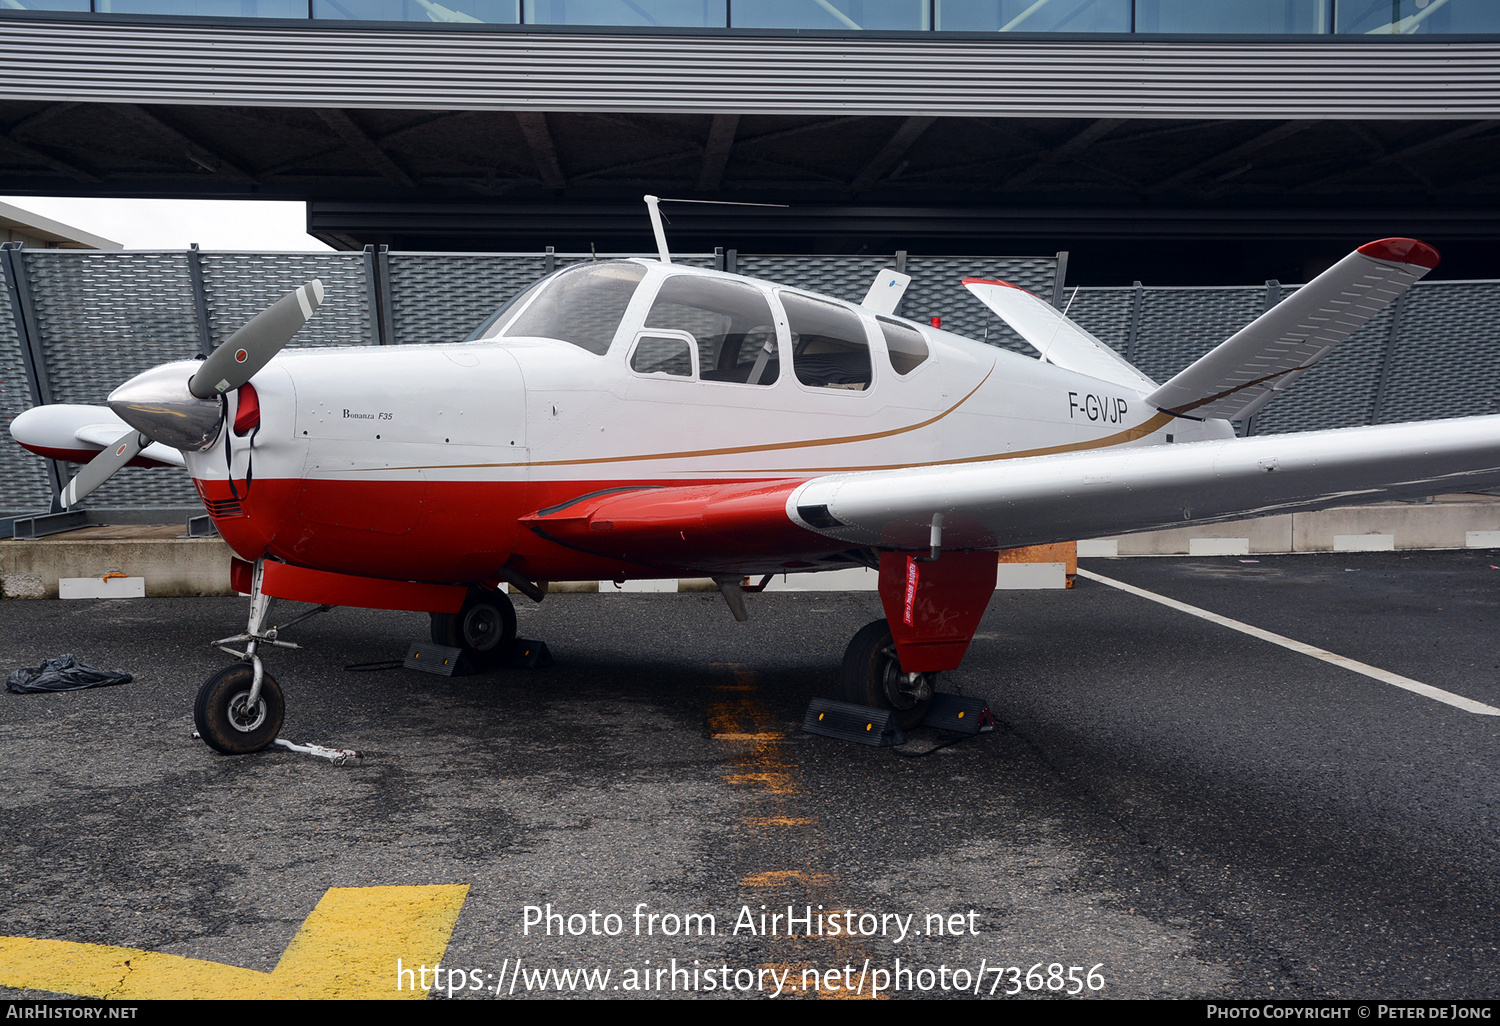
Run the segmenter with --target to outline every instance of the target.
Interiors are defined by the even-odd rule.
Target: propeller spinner
[[[243,325],[202,362],[186,361],[160,366],[139,374],[112,392],[107,401],[112,411],[133,428],[93,458],[65,487],[58,501],[63,508],[70,508],[110,478],[140,452],[150,440],[184,451],[200,451],[212,445],[221,431],[225,408],[222,396],[244,385],[288,343],[319,307],[326,293],[320,280],[315,279],[288,294]]]

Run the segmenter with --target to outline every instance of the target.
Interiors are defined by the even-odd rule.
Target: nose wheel
[[[896,723],[903,729],[911,729],[919,724],[930,706],[936,683],[936,673],[904,673],[900,666],[891,632],[884,619],[869,623],[854,636],[844,654],[840,679],[840,696],[844,701],[894,711]]]
[[[471,590],[460,611],[455,614],[431,613],[431,638],[434,643],[464,649],[476,669],[484,670],[496,668],[508,654],[516,635],[516,614],[512,603],[504,592],[485,588],[476,588]]]
[[[248,754],[268,747],[276,738],[283,723],[284,703],[281,691],[273,677],[262,671],[259,689],[255,687],[255,667],[245,662],[227,667],[208,679],[199,689],[194,709],[194,721],[200,736],[210,747],[224,754],[233,755]]]

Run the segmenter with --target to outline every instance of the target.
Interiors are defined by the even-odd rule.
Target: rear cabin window
[[[645,328],[679,331],[692,335],[698,348],[699,380],[769,386],[780,377],[775,323],[767,300],[760,290],[743,282],[705,276],[686,274],[669,277],[663,284],[646,318]]]
[[[905,376],[924,363],[929,355],[927,343],[919,331],[908,325],[877,315],[877,322],[883,335],[892,369],[899,375]]]
[[[873,381],[868,340],[863,321],[856,313],[840,305],[791,293],[778,293],[787,314],[791,334],[794,371],[800,383],[813,387],[858,391],[868,389]]]
[[[536,297],[504,330],[505,338],[538,337],[556,339],[576,345],[592,353],[601,355],[607,352],[634,293],[646,271],[642,265],[625,262],[601,262],[576,265],[541,283]]]

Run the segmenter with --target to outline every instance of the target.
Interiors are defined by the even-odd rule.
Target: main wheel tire
[[[854,636],[844,654],[840,679],[840,696],[844,701],[893,711],[896,723],[903,729],[911,729],[919,724],[930,706],[936,678],[936,673],[920,674],[914,685],[905,680],[898,661],[889,624],[883,619],[869,623]]]
[[[269,673],[263,673],[261,691],[253,708],[246,704],[253,686],[254,670],[250,663],[237,663],[210,677],[199,689],[194,708],[195,724],[202,739],[213,749],[227,755],[249,754],[265,748],[275,740],[283,724],[284,702],[279,685]]]
[[[492,669],[504,659],[516,634],[516,615],[512,603],[504,592],[481,588],[471,590],[458,614],[431,614],[431,636],[434,643],[464,649],[478,670]]]

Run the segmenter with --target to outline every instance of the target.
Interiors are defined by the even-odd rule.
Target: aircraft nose
[[[192,396],[187,383],[200,364],[195,361],[181,361],[160,366],[139,374],[114,390],[108,398],[108,406],[121,419],[153,440],[183,451],[201,451],[211,446],[218,436],[224,414],[224,404],[217,399],[205,400]]]

